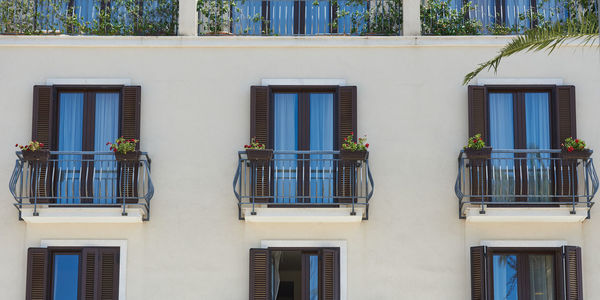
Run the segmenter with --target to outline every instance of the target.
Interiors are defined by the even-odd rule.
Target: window
[[[88,154],[76,153],[83,151],[108,152],[107,142],[113,141],[120,136],[139,139],[140,129],[140,100],[141,88],[137,86],[34,86],[33,139],[45,144],[44,148],[54,151],[71,152],[67,154],[59,154],[51,159],[48,164],[40,168],[40,178],[37,189],[40,194],[38,203],[76,204],[90,203],[99,204],[114,204],[117,197],[124,195],[132,198],[134,192],[132,188],[135,184],[133,175],[136,171],[134,167],[121,168],[122,172],[118,172],[118,165],[112,156],[97,154]]]
[[[581,248],[572,246],[566,246],[559,248],[497,248],[480,246],[471,248],[472,299],[511,300],[523,299],[536,300],[581,299],[580,297],[571,298],[572,295],[581,296]],[[569,295],[568,299],[563,295]]]
[[[262,1],[253,0],[249,1],[236,1],[232,8],[232,33],[237,34],[257,34],[266,33],[276,35],[313,35],[335,33],[343,33],[348,34],[361,32],[365,26],[360,20],[363,15],[368,9],[368,2],[336,1],[306,1],[280,0]],[[337,17],[338,6],[342,8],[338,11],[342,14]]]
[[[262,299],[283,300],[308,300],[331,299],[340,299],[339,282],[339,248],[270,248],[266,249],[250,249],[250,299]]]
[[[120,247],[90,247],[82,248],[60,247],[50,247],[48,248],[29,248],[28,253],[27,286],[27,299],[73,300],[82,299],[118,299],[119,267]]]
[[[356,87],[348,86],[261,86],[251,88],[251,137],[256,137],[259,142],[276,151],[275,158],[271,172],[264,172],[262,166],[257,167],[256,194],[273,197],[267,201],[274,203],[330,203],[347,201],[342,197],[353,196],[354,183],[351,181],[353,168],[341,165],[335,160],[333,151],[338,150],[345,137],[356,131]]]

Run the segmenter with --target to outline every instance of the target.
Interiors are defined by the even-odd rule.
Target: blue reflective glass
[[[316,255],[311,255],[310,258],[310,271],[309,286],[310,290],[309,299],[312,300],[318,300],[319,298],[319,285],[318,281],[319,275],[319,270],[318,266],[319,262],[319,257]]]
[[[517,263],[517,255],[493,255],[493,280],[494,300],[518,300],[518,286]]]
[[[79,261],[79,255],[75,254],[56,254],[54,257],[53,291],[53,299],[58,300],[77,300],[78,289]]]

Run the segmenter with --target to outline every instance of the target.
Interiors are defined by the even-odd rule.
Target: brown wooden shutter
[[[122,90],[121,116],[120,131],[120,135],[127,139],[140,139],[141,86],[125,86]],[[137,187],[138,165],[132,162],[125,162],[121,164],[119,177],[120,183],[120,190],[121,196],[128,197],[137,197]],[[137,199],[127,199],[125,203],[138,203]],[[138,151],[140,146],[141,140],[137,147]]]
[[[468,128],[468,137],[470,137],[480,133],[487,146],[489,143],[487,126],[488,122],[487,103],[487,91],[485,86],[474,86],[472,85],[468,87]],[[469,178],[471,182],[471,195],[483,195],[487,193],[487,185],[485,179],[487,178],[485,173],[487,169],[484,164],[479,164],[475,165],[471,164],[469,167]],[[471,197],[471,201],[481,201],[481,197]]]
[[[336,149],[340,149],[346,137],[350,135],[354,132],[356,138],[358,138],[357,125],[357,86],[341,86],[338,89],[337,97],[338,95],[338,108],[337,125],[338,143],[335,145]],[[341,203],[351,203],[353,199],[343,197],[352,197],[355,193],[355,168],[354,164],[350,162],[344,163],[340,161],[337,167],[337,194],[340,198],[336,200]]]
[[[271,289],[270,284],[271,276],[270,272],[271,268],[270,265],[270,252],[268,249],[252,248],[250,249],[249,268],[249,300],[271,300]]]
[[[563,246],[564,256],[564,264],[565,268],[564,272],[566,288],[566,300],[583,300],[582,277],[582,265],[581,248],[574,246]]]
[[[326,300],[340,300],[340,275],[339,248],[336,249],[322,249],[321,284],[321,289],[322,295],[321,299]]]
[[[117,247],[92,247],[92,248],[83,248],[82,271],[80,275],[82,289],[81,294],[83,300],[118,300],[119,272],[119,267],[120,249]]]
[[[571,137],[576,138],[576,120],[575,97],[575,86],[557,86],[555,94],[555,125],[556,130],[555,135],[554,148],[559,149],[561,144],[566,138]],[[577,192],[577,186],[572,179],[576,177],[576,165],[571,162],[562,162],[564,164],[556,166],[556,179],[557,191],[563,195],[570,195]],[[571,201],[571,198],[559,198],[558,201]]]
[[[54,108],[53,94],[53,90],[52,86],[36,85],[33,90],[33,103],[32,126],[32,139],[44,144],[43,149],[53,150],[53,112]],[[37,203],[49,203],[51,200],[47,198],[53,195],[49,195],[51,178],[47,177],[52,173],[48,165],[39,163],[36,168],[32,176],[37,182],[32,184],[33,192],[37,194]]]
[[[486,300],[487,298],[486,293],[487,295],[486,284],[487,272],[486,267],[487,269],[486,250],[486,246],[476,246],[470,248],[471,272],[471,300]]]
[[[270,135],[271,129],[270,121],[269,88],[265,86],[251,86],[251,99],[250,134],[250,138],[255,137],[258,142],[265,144],[267,149],[273,149],[273,142]],[[252,163],[252,177],[254,189],[254,196],[265,197],[270,196],[269,177],[269,163],[257,161]],[[264,198],[254,198],[254,202],[268,202],[268,199]]]
[[[47,248],[28,248],[27,267],[26,297],[27,300],[44,300],[48,299],[48,284],[49,262],[48,264],[49,257]]]

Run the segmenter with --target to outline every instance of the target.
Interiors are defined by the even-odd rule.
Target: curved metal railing
[[[16,201],[14,205],[21,212],[25,208],[32,208],[34,216],[39,215],[39,208],[68,207],[86,207],[90,208],[105,207],[121,207],[123,216],[127,214],[126,209],[136,207],[143,209],[143,220],[149,220],[150,214],[150,201],[154,193],[154,188],[150,174],[151,168],[151,160],[146,152],[141,152],[139,161],[117,161],[112,152],[76,151],[51,151],[48,161],[26,161],[19,150],[9,184],[9,190]]]
[[[256,205],[267,205],[271,207],[351,207],[353,215],[357,206],[365,207],[364,219],[368,219],[368,209],[369,201],[373,195],[374,185],[368,158],[360,161],[347,161],[339,158],[339,151],[275,151],[272,159],[268,161],[248,160],[245,151],[239,151],[238,156],[238,165],[233,182],[233,191],[238,202],[239,218],[243,219],[242,208],[247,207],[251,208],[251,213],[255,213]]]

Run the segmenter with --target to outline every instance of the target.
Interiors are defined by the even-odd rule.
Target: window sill
[[[79,207],[67,208],[58,208],[38,207],[37,212],[40,214],[36,216],[33,215],[33,208],[23,208],[21,211],[21,218],[27,223],[142,223],[144,214],[142,208],[126,208],[127,215],[122,216],[122,208],[117,207],[113,208],[83,208]]]
[[[269,208],[264,206],[255,208],[255,214],[251,214],[253,208],[244,208],[242,211],[245,221],[251,223],[312,223],[360,223],[363,219],[365,211],[364,207],[355,207],[356,214],[351,216],[352,207],[328,208]]]
[[[558,207],[529,207],[525,208],[513,207],[485,207],[485,214],[480,214],[481,207],[474,206],[466,209],[465,213],[467,222],[475,223],[492,222],[557,222],[570,223],[583,222],[588,216],[588,207],[576,207],[575,214],[571,214],[572,207],[568,206]]]

